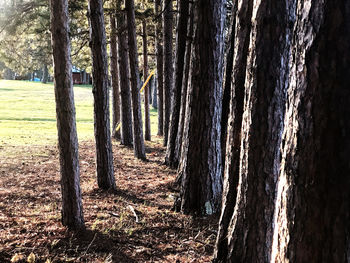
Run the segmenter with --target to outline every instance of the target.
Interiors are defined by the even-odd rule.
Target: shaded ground
[[[118,192],[103,192],[98,189],[95,178],[94,147],[93,142],[83,142],[80,147],[81,182],[83,197],[83,207],[87,230],[77,234],[69,233],[60,223],[60,194],[58,153],[56,147],[29,147],[17,148],[6,145],[0,146],[0,262],[23,262],[35,258],[37,262],[210,262],[217,227],[215,218],[194,218],[170,211],[176,194],[172,186],[176,173],[162,164],[164,150],[159,142],[148,143],[147,155],[148,163],[134,159],[132,149],[120,146],[118,142],[113,144],[115,170]],[[138,219],[137,223],[132,209],[136,212]]]

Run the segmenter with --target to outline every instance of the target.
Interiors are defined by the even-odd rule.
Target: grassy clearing
[[[34,82],[22,81],[10,81],[0,80],[0,145],[22,146],[25,145],[51,145],[56,143],[57,139],[56,117],[54,91],[53,85]],[[74,86],[77,127],[79,141],[84,141],[93,139],[93,98],[91,90],[91,86]],[[157,111],[151,107],[151,131],[153,135],[157,133]]]

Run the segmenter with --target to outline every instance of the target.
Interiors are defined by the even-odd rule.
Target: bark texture
[[[98,186],[103,189],[116,189],[113,166],[113,158],[111,138],[110,127],[109,97],[108,86],[108,70],[107,61],[106,38],[104,23],[102,0],[90,0],[89,3],[90,39],[90,45],[92,54],[93,68],[93,84],[94,106],[94,129],[96,145],[96,169]]]
[[[112,108],[113,116],[112,129],[113,133],[112,134],[114,138],[120,140],[121,137],[120,128],[117,132],[116,128],[120,121],[120,94],[119,90],[118,69],[118,63],[117,40],[116,23],[114,15],[110,13],[110,24],[111,28],[110,43],[110,66],[112,85],[112,92],[113,110]]]
[[[129,51],[130,78],[131,88],[132,101],[133,121],[133,138],[134,154],[136,158],[142,159],[146,159],[145,153],[145,149],[143,135],[142,119],[141,110],[141,103],[139,91],[139,81],[138,54],[137,49],[136,34],[134,0],[125,1],[125,7],[127,14],[128,41]]]
[[[218,212],[221,199],[222,184],[221,175],[221,162],[220,131],[221,111],[222,86],[223,50],[223,23],[225,16],[225,0],[214,1],[204,0],[198,2],[195,11],[195,18],[196,24],[193,55],[192,57],[191,80],[188,95],[185,125],[183,149],[180,172],[182,175],[181,194],[181,209],[183,213],[202,214],[212,214]]]
[[[121,109],[121,144],[127,146],[132,146],[133,144],[132,116],[131,97],[130,85],[129,78],[130,77],[129,70],[128,49],[127,38],[126,21],[126,17],[124,13],[119,13],[117,16],[117,24],[118,46],[118,74],[120,91]],[[117,0],[117,11],[120,12],[121,8],[121,4],[122,0]]]
[[[56,106],[56,111],[58,135],[58,144],[60,160],[61,187],[62,197],[62,224],[71,229],[79,229],[84,227],[83,209],[82,206],[80,184],[80,178],[78,150],[78,143],[76,127],[75,110],[73,89],[72,70],[70,52],[71,52],[69,36],[68,13],[68,0],[50,0],[52,41],[54,70],[54,79]]]
[[[231,90],[232,80],[233,76],[232,75],[234,56],[235,41],[236,15],[238,2],[233,0],[231,11],[231,17],[228,36],[227,45],[227,49],[225,59],[226,59],[225,64],[225,72],[223,90],[222,108],[221,129],[221,138],[223,168],[225,166],[226,150],[226,146],[228,121],[230,110]]]
[[[163,132],[164,126],[163,124],[164,120],[164,111],[163,107],[164,103],[163,98],[163,58],[162,35],[162,21],[159,16],[160,16],[161,8],[161,1],[159,0],[155,0],[155,13],[157,17],[156,26],[156,51],[157,77],[157,88],[158,100],[157,98],[158,106],[158,130],[157,135],[162,136],[163,136]]]
[[[163,84],[163,97],[164,119],[163,124],[164,142],[164,146],[167,146],[168,140],[168,136],[170,116],[171,101],[173,86],[173,72],[174,74],[173,65],[173,13],[173,5],[172,0],[164,0],[163,3],[163,77],[164,75]]]
[[[145,87],[144,92],[144,100],[145,128],[145,140],[151,141],[151,133],[150,118],[149,103],[150,83]],[[147,26],[145,18],[142,22],[143,34],[142,39],[143,37],[143,58],[144,64],[143,73],[144,81],[145,83],[148,77],[148,61],[147,40]]]
[[[179,119],[178,129],[176,139],[175,145],[174,162],[178,167],[179,161],[181,158],[183,136],[186,111],[187,94],[188,86],[189,75],[191,60],[192,46],[194,27],[193,8],[193,4],[190,3],[190,8],[187,28],[187,32],[186,46],[183,77],[182,82],[181,97]],[[181,179],[179,176],[176,180],[177,183],[180,183]]]
[[[181,98],[182,84],[184,69],[184,63],[186,47],[187,32],[187,28],[189,12],[189,4],[188,0],[181,0],[179,3],[180,8],[177,29],[176,46],[175,69],[175,80],[174,85],[173,94],[171,98],[171,111],[168,136],[168,142],[166,151],[165,162],[168,165],[173,168],[177,168],[178,161],[175,157],[176,137],[177,137],[179,122],[181,102]]]
[[[276,203],[275,223],[276,227],[272,257],[275,262],[350,262],[349,230],[350,214],[349,191],[350,187],[349,166],[350,142],[349,136],[350,128],[350,92],[349,88],[350,74],[350,2],[342,0],[328,0],[324,1],[308,0],[300,0],[297,4],[294,47],[291,69],[288,105],[285,121],[286,129],[283,138],[284,143],[281,173],[279,181]]]
[[[253,0],[243,0],[237,7],[235,33],[234,39],[235,47],[233,54],[232,81],[230,89],[230,103],[228,125],[228,130],[226,147],[226,155],[224,171],[224,179],[222,205],[219,227],[214,255],[214,259],[219,262],[226,260],[228,249],[228,229],[233,213],[236,202],[237,189],[239,176],[239,168],[240,152],[241,134],[244,98],[247,58],[249,49],[251,26],[251,20],[253,4]],[[229,85],[226,81],[225,85]]]
[[[280,165],[280,148],[283,125],[286,86],[288,82],[288,61],[290,53],[290,32],[287,27],[294,21],[289,21],[287,2],[270,0],[253,4],[252,23],[245,89],[244,114],[243,114],[239,181],[236,204],[230,227],[228,260],[234,262],[270,262],[273,232],[273,218],[276,183],[278,178]]]

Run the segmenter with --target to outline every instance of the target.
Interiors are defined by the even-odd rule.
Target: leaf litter
[[[177,172],[163,165],[164,149],[161,144],[161,138],[153,136],[153,142],[146,142],[147,161],[136,160],[132,149],[122,146],[117,142],[113,142],[114,163],[117,191],[103,191],[98,189],[95,176],[95,149],[92,141],[81,142],[79,147],[82,195],[86,230],[76,233],[68,231],[60,222],[60,213],[61,201],[59,165],[57,146],[29,146],[17,147],[6,144],[0,151],[0,262],[171,262],[210,262],[215,241],[218,218],[214,216],[205,218],[193,217],[172,211],[174,200],[178,194],[178,190],[173,184]]]

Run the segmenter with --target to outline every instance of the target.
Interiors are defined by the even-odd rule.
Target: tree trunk
[[[144,89],[144,105],[145,113],[144,111],[145,117],[145,140],[151,141],[151,137],[150,117],[149,104],[149,90],[150,84],[147,84],[145,88]],[[142,22],[143,34],[143,52],[144,66],[143,73],[144,81],[145,83],[148,77],[148,62],[147,41],[147,26],[145,18]]]
[[[232,78],[232,74],[234,57],[235,39],[236,15],[237,9],[237,5],[238,5],[237,1],[233,1],[232,5],[231,14],[231,19],[230,23],[228,39],[226,55],[225,72],[223,90],[222,110],[221,129],[221,135],[222,157],[223,167],[225,167],[226,149],[227,132],[228,120],[230,108],[231,92]],[[224,168],[223,171],[224,173]]]
[[[134,4],[134,0],[125,1],[125,6],[127,14],[128,41],[129,49],[130,80],[131,86],[132,103],[133,119],[133,130],[134,154],[136,158],[142,159],[146,159],[144,143],[143,136],[142,117],[141,112],[141,104],[139,92],[139,77],[138,60],[138,56],[136,38],[136,33]]]
[[[249,48],[249,39],[251,28],[251,22],[253,0],[245,0],[237,7],[236,18],[236,23],[234,40],[235,44],[235,49],[233,53],[232,82],[230,86],[230,107],[229,112],[227,141],[225,146],[226,150],[226,155],[224,171],[224,178],[223,195],[221,213],[219,227],[214,255],[214,258],[216,262],[225,261],[228,251],[228,229],[233,213],[236,201],[237,188],[239,176],[240,145],[244,99],[244,92],[246,73],[247,56]],[[224,85],[228,85],[227,81]],[[228,69],[226,67],[226,74]],[[228,76],[226,75],[226,81]]]
[[[163,3],[163,55],[164,53],[163,60],[163,67],[164,81],[163,88],[164,106],[163,104],[164,112],[164,120],[163,124],[164,142],[164,146],[167,146],[170,115],[171,100],[173,87],[173,44],[172,46],[173,38],[173,5],[172,0],[164,0]]]
[[[191,82],[189,86],[184,136],[183,151],[180,170],[182,177],[181,191],[180,195],[181,199],[181,211],[185,213],[200,214],[212,214],[218,212],[221,199],[222,184],[221,179],[221,158],[220,133],[222,86],[223,50],[224,41],[223,36],[223,24],[225,16],[225,0],[220,0],[216,1],[202,0],[197,3],[195,10],[196,26],[191,71]]]
[[[157,98],[157,89],[156,84],[157,82],[155,76],[153,75],[151,79],[152,93],[153,98],[152,101],[152,107],[156,109],[158,109]]]
[[[176,138],[178,131],[179,118],[181,103],[181,96],[182,84],[184,68],[184,62],[186,47],[187,29],[187,25],[189,13],[189,4],[188,0],[180,0],[180,6],[178,22],[177,31],[176,47],[175,70],[175,85],[173,90],[173,94],[171,98],[171,115],[169,127],[168,141],[165,159],[165,163],[171,167],[176,168],[178,164],[178,160],[176,160],[175,156],[175,152]]]
[[[48,82],[48,76],[49,78],[48,73],[48,68],[46,64],[44,64],[43,69],[43,73],[41,82],[45,84]]]
[[[163,132],[164,124],[163,126],[164,118],[164,114],[163,91],[164,93],[163,86],[163,58],[162,35],[162,21],[159,16],[160,16],[161,8],[161,0],[155,0],[155,13],[157,18],[156,25],[156,44],[155,42],[157,57],[156,55],[157,73],[157,86],[158,96],[157,100],[158,104],[158,130],[157,135],[162,136],[163,136]]]
[[[102,0],[89,0],[90,37],[90,45],[92,54],[93,68],[93,84],[94,106],[94,126],[96,146],[96,165],[98,186],[103,189],[116,189],[113,167],[113,158],[110,128],[109,98],[108,85],[108,69],[107,62],[106,39],[104,24],[104,20]]]
[[[51,0],[51,25],[54,71],[54,79],[56,106],[56,111],[58,135],[58,144],[60,159],[61,189],[62,195],[62,224],[71,229],[79,229],[84,227],[83,211],[81,197],[78,147],[78,143],[76,127],[75,110],[73,89],[72,70],[70,51],[70,42],[68,34],[69,30],[68,19],[68,0]]]
[[[120,89],[121,111],[121,144],[127,146],[132,146],[133,144],[132,115],[131,98],[129,76],[129,68],[127,36],[126,25],[126,16],[123,14],[117,14],[117,24],[118,46],[118,65],[119,63],[118,71],[119,85]],[[121,8],[121,4],[122,0],[117,0],[117,11],[120,12]]]
[[[112,134],[114,138],[120,140],[121,136],[120,129],[116,130],[117,126],[120,122],[120,96],[118,78],[118,70],[117,41],[117,37],[115,17],[113,14],[110,14],[110,24],[111,28],[110,43],[110,52],[111,56],[110,63],[111,72],[112,86],[113,115],[113,119],[112,128],[113,132]]]
[[[253,7],[252,26],[246,76],[244,109],[241,138],[241,148],[239,180],[236,205],[230,225],[228,260],[234,262],[270,262],[273,232],[273,219],[276,184],[279,174],[281,137],[283,130],[283,123],[285,104],[285,92],[289,74],[288,65],[290,50],[290,31],[288,27],[294,21],[289,21],[288,11],[290,7],[283,1],[268,0],[259,4],[255,3]]]
[[[275,218],[274,222],[276,226],[273,245],[272,259],[276,262],[350,262],[350,179],[349,175],[350,171],[349,161],[350,151],[350,110],[349,106],[350,98],[349,86],[350,78],[350,2],[342,0],[311,1],[299,0],[297,8],[296,24],[294,34],[295,38],[292,55],[294,59],[291,63],[290,86],[288,90],[288,105],[285,122],[286,129],[283,138],[284,143],[281,172],[278,184]]]
[[[179,122],[175,146],[175,153],[174,162],[178,165],[181,158],[181,153],[183,137],[186,110],[187,94],[189,75],[191,60],[192,46],[194,22],[193,15],[194,4],[190,4],[189,18],[188,24],[186,46],[184,66],[184,70],[182,82],[181,99],[180,111],[179,116]],[[176,180],[177,183],[180,183],[181,179],[179,176]]]

